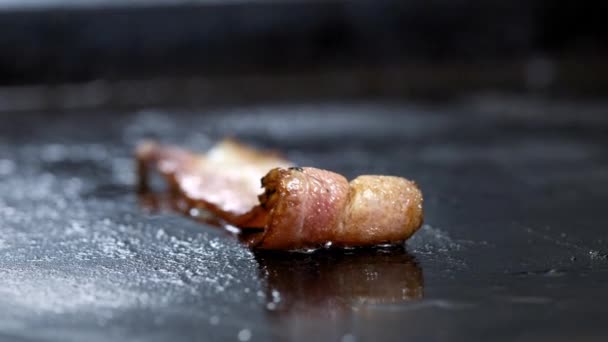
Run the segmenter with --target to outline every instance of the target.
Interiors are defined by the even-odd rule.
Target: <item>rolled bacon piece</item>
[[[249,246],[257,249],[290,250],[317,248],[322,246],[349,247],[399,243],[407,239],[421,226],[423,217],[421,192],[413,182],[400,177],[367,175],[358,177],[349,183],[343,176],[329,171],[313,168],[285,167],[291,163],[275,155],[270,155],[245,147],[234,142],[223,142],[204,156],[194,154],[185,150],[148,143],[140,146],[136,152],[139,166],[140,188],[145,189],[147,185],[147,173],[151,165],[164,176],[173,192],[191,208],[199,208],[209,210],[227,223],[241,228],[241,240]],[[264,169],[269,171],[261,179],[263,194],[259,189],[259,178]],[[252,186],[253,181],[258,184],[257,191]],[[212,155],[222,155],[213,159]]]
[[[267,192],[259,196],[261,204],[251,211],[255,214],[247,221],[236,222],[238,226],[244,228],[259,228],[259,230],[244,234],[243,238],[248,245],[262,249],[293,249],[314,248],[328,244],[340,247],[363,246],[398,243],[410,237],[422,225],[422,195],[414,183],[399,177],[383,176],[360,176],[349,183],[343,176],[329,171],[313,168],[277,168],[270,171],[261,181]]]

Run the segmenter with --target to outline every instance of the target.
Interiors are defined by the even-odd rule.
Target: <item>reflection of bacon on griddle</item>
[[[347,253],[337,253],[321,250],[315,254],[292,253],[286,259],[284,254],[271,251],[256,251],[255,258],[259,266],[259,274],[265,280],[268,313],[283,321],[293,322],[295,318],[326,318],[347,315],[354,310],[364,315],[376,305],[384,305],[403,304],[407,302],[424,298],[424,278],[423,271],[416,259],[407,253],[404,246],[394,246],[390,248],[374,249],[364,248],[351,250]]]
[[[149,142],[141,144],[136,151],[139,171],[140,190],[147,190],[149,168],[157,170],[165,179],[176,199],[184,203],[187,209],[195,208],[208,210],[229,224],[242,229],[241,239],[254,248],[287,250],[318,247],[329,244],[344,247],[397,243],[406,240],[419,228],[422,222],[422,194],[414,183],[403,178],[388,176],[360,176],[349,183],[342,175],[314,168],[291,167],[291,163],[274,153],[263,152],[226,140],[210,150],[206,155],[200,155],[175,147],[164,146]],[[260,189],[260,178],[264,189]]]

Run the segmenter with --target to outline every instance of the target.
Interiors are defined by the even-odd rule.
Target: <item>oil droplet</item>
[[[318,249],[312,248],[304,248],[306,249],[297,250],[295,251],[305,254],[312,254]]]
[[[239,341],[245,342],[250,340],[252,336],[252,334],[250,330],[248,329],[244,329],[240,331],[239,330],[238,337]]]
[[[331,247],[333,243],[332,241],[329,241],[325,243],[324,246],[325,248],[329,248]]]
[[[229,232],[233,234],[237,234],[241,233],[241,230],[237,227],[227,224],[225,225],[225,229]]]
[[[275,302],[276,303],[281,301],[281,297],[279,292],[276,290],[272,290],[272,292],[271,293],[273,302]]]

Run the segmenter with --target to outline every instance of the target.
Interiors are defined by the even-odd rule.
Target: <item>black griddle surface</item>
[[[608,198],[608,104],[484,97],[446,105],[414,105],[406,103],[349,102],[255,105],[189,110],[106,111],[91,113],[3,113],[0,129],[0,340],[29,341],[186,341],[194,340],[261,341],[474,340],[561,341],[572,340],[605,341],[608,336],[608,243],[606,205]],[[140,206],[134,192],[132,149],[138,140],[151,137],[203,150],[227,134],[259,146],[279,148],[299,164],[332,169],[351,177],[363,173],[395,174],[416,180],[425,194],[426,224],[403,248],[328,252],[312,254],[254,254],[225,233],[174,214],[150,213]]]

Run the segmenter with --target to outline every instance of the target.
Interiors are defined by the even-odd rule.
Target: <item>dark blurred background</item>
[[[223,102],[330,97],[445,97],[482,92],[501,92],[548,96],[595,97],[604,95],[608,86],[608,25],[604,25],[605,2],[447,0],[421,1],[388,0],[372,1],[178,1],[163,0],[135,1],[34,1],[0,1],[0,109],[74,108],[106,106],[181,105]]]

